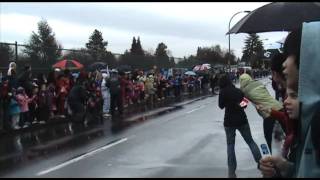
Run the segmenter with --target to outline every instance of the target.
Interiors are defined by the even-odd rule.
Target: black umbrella
[[[227,34],[236,33],[256,33],[276,31],[290,31],[295,30],[301,27],[303,22],[320,21],[320,2],[314,2],[313,3],[307,2],[274,2],[261,7],[255,10],[248,14],[244,17],[237,23],[233,26]]]
[[[91,70],[97,70],[106,69],[107,68],[107,64],[103,62],[96,62],[94,63],[89,66],[90,71]]]

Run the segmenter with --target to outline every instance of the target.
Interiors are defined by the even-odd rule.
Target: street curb
[[[174,103],[168,107],[164,107],[157,109],[153,110],[153,112],[145,112],[142,114],[134,116],[129,117],[125,119],[124,118],[124,122],[132,122],[141,120],[144,121],[145,119],[149,119],[149,118],[154,116],[157,115],[162,114],[166,112],[170,112],[173,111],[179,107],[189,104],[191,104],[197,101],[205,99],[209,97],[213,97],[213,95],[206,95],[198,97],[197,97],[193,99],[189,100],[185,102]],[[162,109],[164,110],[159,110]]]
[[[34,124],[30,127],[26,128],[22,128],[18,130],[3,131],[5,130],[0,131],[0,134],[3,135],[14,135],[26,132],[28,132],[45,128],[45,127],[49,127],[53,125],[65,124],[66,123],[72,122],[71,120],[67,119],[59,118],[55,118],[57,119],[52,119],[48,122],[45,124]]]

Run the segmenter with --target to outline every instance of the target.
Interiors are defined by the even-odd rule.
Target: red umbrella
[[[78,69],[82,69],[83,67],[83,65],[77,61],[75,60],[62,60],[53,65],[54,68],[67,69],[73,70]]]

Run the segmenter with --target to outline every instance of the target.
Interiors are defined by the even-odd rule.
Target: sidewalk
[[[128,107],[124,108],[124,116],[123,120],[126,121],[132,121],[132,119],[147,118],[156,114],[167,111],[168,109],[172,109],[172,105],[176,103],[177,99],[174,97],[170,97],[168,98],[163,100],[157,101],[154,105],[154,107],[147,106],[146,102],[142,102],[138,104],[129,105]],[[42,124],[33,124],[29,127],[25,128],[22,128],[18,130],[14,130],[6,131],[2,129],[0,129],[0,135],[3,136],[7,134],[18,134],[37,130],[62,124],[73,123],[70,119],[65,118],[57,116],[56,117],[47,121],[46,123]],[[185,101],[190,102],[190,98],[188,94],[183,94],[178,103],[183,104]],[[193,98],[205,97],[209,95],[211,95],[210,92],[206,94],[194,95]],[[108,118],[104,118],[104,122],[105,121],[112,118],[110,117]],[[166,108],[162,109],[164,108],[162,107],[168,107]],[[192,99],[191,102],[193,101]]]

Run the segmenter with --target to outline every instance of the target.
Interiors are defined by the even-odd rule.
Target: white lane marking
[[[58,165],[53,167],[40,172],[35,175],[40,176],[51,172],[62,168],[66,166],[76,162],[93,155],[109,148],[111,148],[111,147],[126,141],[129,139],[127,138],[123,138],[118,141],[115,142],[102,147],[95,150],[89,152],[76,158],[70,160]]]
[[[205,107],[206,106],[202,105],[201,106],[190,111],[186,112],[188,114],[201,109]]]

